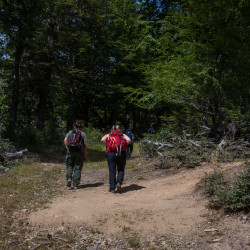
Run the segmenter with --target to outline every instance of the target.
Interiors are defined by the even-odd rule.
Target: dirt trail
[[[47,208],[40,210],[31,214],[30,219],[30,224],[49,227],[71,224],[85,224],[96,227],[100,230],[110,233],[118,233],[127,228],[146,234],[150,233],[159,234],[170,232],[178,234],[185,234],[192,228],[196,227],[205,220],[203,215],[207,212],[205,206],[206,202],[200,194],[196,192],[197,184],[204,176],[205,172],[212,171],[212,167],[203,166],[193,170],[183,171],[176,174],[146,181],[138,181],[131,183],[125,183],[122,194],[112,194],[107,191],[107,186],[105,185],[89,188],[83,188],[76,191],[70,191],[65,195],[54,200],[49,204]]]
[[[250,236],[250,229],[249,218],[240,215],[232,216],[227,216],[215,211],[208,217],[209,212],[206,208],[207,201],[199,188],[199,183],[206,173],[214,172],[214,165],[205,165],[192,169],[184,169],[171,174],[166,171],[152,171],[141,166],[137,174],[127,171],[126,176],[127,182],[123,185],[122,194],[113,194],[108,192],[107,177],[102,178],[108,170],[84,171],[80,190],[66,190],[63,195],[55,199],[44,208],[30,214],[29,223],[35,228],[50,230],[64,229],[68,226],[78,228],[91,228],[110,238],[110,235],[123,235],[134,232],[145,240],[150,241],[157,241],[158,246],[154,249],[164,249],[165,243],[172,244],[175,249],[248,249]],[[242,163],[221,164],[221,169],[229,176],[239,171]],[[105,246],[106,242],[103,237],[102,241],[95,241],[105,249],[118,249]],[[113,241],[114,246],[119,245],[118,241]],[[144,176],[144,180],[138,180],[142,175]],[[211,232],[206,232],[206,229],[211,229]]]

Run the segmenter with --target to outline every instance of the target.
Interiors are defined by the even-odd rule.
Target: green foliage
[[[152,158],[158,155],[157,152],[158,147],[159,149],[159,145],[153,143],[156,142],[151,138],[153,137],[147,137],[147,135],[144,139],[140,140],[139,145],[139,147],[140,155],[146,158]]]
[[[35,151],[40,152],[41,149],[44,148],[43,138],[41,133],[36,129],[33,127],[27,127],[23,129],[22,129],[18,135],[18,143],[20,146],[21,147],[27,147],[28,145],[28,150],[31,151]]]
[[[105,160],[106,155],[105,151],[106,147],[101,143],[101,139],[104,134],[104,133],[99,130],[94,128],[89,127],[84,129],[87,139],[87,158],[85,166],[87,168],[106,167],[106,163]],[[104,164],[103,162],[104,160]]]
[[[27,148],[29,151],[34,152],[43,152],[48,151],[57,152],[61,152],[61,151],[63,147],[63,141],[65,137],[64,128],[57,127],[52,124],[48,123],[44,126],[46,127],[41,131],[32,126],[23,128],[18,131],[16,144],[21,148]]]
[[[2,138],[0,134],[0,154],[8,151],[11,149],[11,142],[10,144],[9,140],[5,139]]]
[[[203,185],[206,194],[209,198],[209,207],[215,209],[219,209],[223,208],[225,212],[241,212],[239,211],[250,212],[250,170],[249,165],[247,169],[238,176],[236,176],[232,182],[226,181],[224,176],[222,172],[218,170],[215,170],[214,173],[204,178]]]
[[[205,125],[216,130],[221,129],[223,121],[227,124],[231,122],[241,123],[248,122],[249,112],[249,51],[248,12],[249,6],[248,1],[205,1],[199,0],[173,1],[94,0],[84,1],[60,0],[54,1],[42,0],[20,2],[16,1],[0,1],[0,31],[1,35],[0,48],[0,133],[6,135],[6,130],[10,139],[30,144],[30,148],[39,149],[41,145],[52,144],[47,139],[49,134],[54,134],[53,142],[60,145],[62,134],[57,124],[64,122],[68,131],[72,127],[74,120],[79,118],[85,121],[87,126],[105,130],[117,121],[125,128],[131,126],[142,134],[152,121],[156,124],[155,129],[164,126],[169,126],[180,135],[184,129],[196,134],[201,130],[201,126]],[[183,152],[178,152],[181,159],[187,158]],[[190,165],[194,164],[195,159],[190,159]]]
[[[230,212],[237,212],[242,211],[249,212],[250,210],[250,167],[248,167],[248,169],[239,176],[230,187],[226,190],[225,189],[224,207],[225,211]]]
[[[101,138],[103,137],[104,133],[97,129],[88,127],[89,128],[85,128],[84,131],[86,133],[87,139],[87,143],[88,147],[89,147],[93,149],[99,149],[103,148],[103,145],[101,143]]]
[[[215,168],[213,173],[209,175],[207,175],[204,179],[203,183],[202,184],[205,190],[205,194],[209,197],[211,197],[215,195],[216,194],[220,193],[220,190],[224,188],[226,188],[225,187],[227,183],[222,172],[218,166],[217,168]]]
[[[161,27],[156,44],[158,53],[157,58],[145,65],[145,75],[148,83],[147,88],[139,87],[127,90],[130,92],[129,98],[139,106],[153,110],[157,110],[161,106],[165,105],[164,115],[170,118],[172,116],[178,126],[182,123],[187,124],[195,124],[196,132],[205,114],[209,126],[219,128],[224,118],[227,121],[240,121],[236,117],[239,113],[245,122],[249,113],[249,106],[242,105],[242,101],[249,104],[249,99],[246,94],[249,89],[244,79],[250,73],[246,70],[245,66],[249,64],[249,46],[244,43],[245,39],[250,36],[247,32],[247,17],[244,8],[248,8],[247,1],[238,2],[234,1],[222,2],[187,1],[178,7],[178,11],[170,11],[165,19],[155,21]],[[239,45],[240,41],[245,44],[243,46]],[[191,122],[194,117],[197,123]],[[235,96],[241,96],[241,100]],[[245,52],[248,54],[241,57]],[[234,110],[235,106],[239,110]]]
[[[140,238],[135,234],[132,235],[132,236],[128,238],[128,243],[131,248],[135,249],[139,248],[141,244],[140,242]]]

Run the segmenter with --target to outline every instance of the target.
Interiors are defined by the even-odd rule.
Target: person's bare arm
[[[64,142],[65,147],[67,148],[67,143],[68,139],[69,138],[65,137]]]
[[[131,143],[131,139],[125,134],[123,134],[123,136],[127,142],[127,144]]]
[[[105,145],[107,145],[107,140],[109,136],[108,134],[107,134],[103,136],[101,140],[101,142]]]

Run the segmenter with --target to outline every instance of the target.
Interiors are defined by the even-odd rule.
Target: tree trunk
[[[70,94],[69,106],[68,110],[67,119],[67,131],[71,130],[73,128],[74,118],[74,108],[75,98],[73,89],[71,89]]]
[[[46,57],[46,65],[44,72],[44,81],[42,84],[39,95],[39,99],[37,119],[37,128],[41,130],[44,129],[46,117],[48,100],[49,94],[49,89],[51,84],[52,72],[53,53],[54,47],[54,42],[53,33],[55,25],[55,23],[49,18],[47,21],[48,44],[48,53]]]
[[[46,108],[47,104],[48,94],[47,90],[49,85],[48,84],[47,80],[45,80],[42,88],[39,93],[39,102],[37,110],[37,127],[39,130],[43,130],[45,125],[46,112]],[[47,89],[44,89],[45,88]]]
[[[132,122],[131,126],[133,130],[137,129],[137,125],[136,122],[138,118],[137,119],[136,110],[135,108],[132,108]],[[137,112],[138,114],[138,111]]]
[[[19,102],[19,98],[20,78],[20,64],[24,50],[23,40],[20,40],[17,47],[16,48],[14,55],[15,60],[14,61],[13,77],[12,84],[12,92],[10,108],[10,117],[8,131],[8,135],[11,140],[13,140],[15,137],[15,129],[17,118],[17,113]]]

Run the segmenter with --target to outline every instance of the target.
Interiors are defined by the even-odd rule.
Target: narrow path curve
[[[107,191],[107,185],[98,186],[93,183],[92,187],[79,189],[76,191],[69,190],[64,196],[57,198],[46,208],[32,213],[29,218],[31,225],[43,227],[52,227],[70,224],[81,225],[83,224],[98,228],[99,231],[110,233],[119,233],[125,230],[133,230],[142,234],[160,234],[169,232],[177,234],[186,234],[192,227],[197,227],[205,220],[203,214],[206,213],[206,201],[199,192],[196,192],[197,185],[204,176],[205,172],[212,171],[212,168],[205,166],[190,170],[185,170],[173,175],[163,177],[147,181],[138,181],[135,183],[125,183],[122,194],[112,194]]]
[[[91,243],[93,248],[98,247],[102,249],[131,249],[131,238],[133,243],[139,236],[140,247],[137,249],[147,249],[151,246],[155,249],[195,249],[214,250],[249,249],[250,230],[249,215],[242,214],[227,215],[220,211],[206,210],[207,199],[204,198],[200,184],[205,175],[213,172],[217,164],[205,164],[194,169],[180,169],[175,171],[163,170],[153,170],[140,164],[136,172],[128,169],[122,194],[113,194],[108,192],[107,175],[107,169],[89,170],[84,170],[80,189],[75,191],[66,189],[60,197],[54,199],[44,207],[29,214],[29,225],[33,234],[26,236],[30,238],[45,235],[59,239],[62,233],[70,234],[74,238],[76,246],[85,246]],[[243,162],[220,163],[220,170],[229,178],[243,171],[246,166]]]

